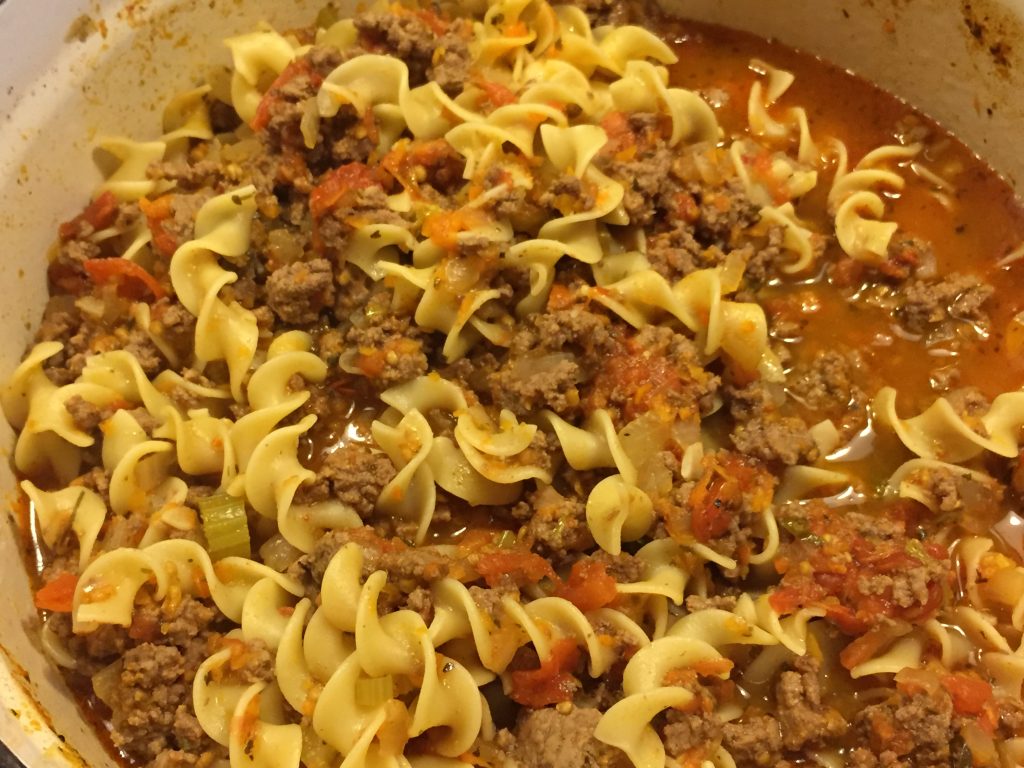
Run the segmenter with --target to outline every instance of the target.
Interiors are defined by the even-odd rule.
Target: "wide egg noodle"
[[[1014,457],[1018,454],[1019,433],[1024,421],[1024,392],[1007,392],[996,397],[990,409],[978,419],[975,427],[969,424],[955,410],[946,398],[939,397],[924,412],[906,419],[899,417],[896,406],[897,390],[887,386],[879,390],[872,404],[880,424],[894,431],[904,445],[921,458],[949,462],[964,462],[986,451],[1005,457]]]
[[[887,208],[881,192],[903,190],[905,179],[899,173],[886,169],[886,164],[905,162],[915,157],[922,150],[920,145],[901,146],[891,145],[880,147],[867,154],[849,171],[846,146],[838,142],[838,160],[834,180],[828,196],[828,204],[835,217],[836,236],[841,247],[851,258],[875,264],[885,259],[890,242],[898,227],[897,223],[883,220]]]

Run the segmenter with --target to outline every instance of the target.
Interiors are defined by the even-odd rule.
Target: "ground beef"
[[[190,356],[195,337],[196,318],[182,304],[171,298],[164,298],[152,305],[151,310],[151,330],[163,340],[177,355],[180,362],[188,361]]]
[[[163,230],[171,239],[176,247],[195,238],[194,230],[195,220],[199,210],[213,195],[213,189],[204,188],[194,193],[182,194],[174,194],[170,195],[171,207],[171,216],[161,221],[160,225]],[[166,257],[172,253],[164,253]]]
[[[131,320],[113,327],[102,317],[98,318],[79,312],[70,296],[54,296],[50,300],[44,313],[44,321],[36,336],[36,342],[53,340],[60,341],[64,348],[44,363],[44,371],[54,384],[63,385],[73,382],[83,371],[87,360],[91,355],[114,350],[125,350],[134,356],[148,376],[153,376],[162,368],[164,358],[147,332],[138,327]],[[101,297],[112,314],[127,318],[131,317],[130,304],[113,293],[104,292]]]
[[[675,281],[701,268],[716,266],[715,261],[719,255],[723,255],[720,249],[707,249],[695,239],[692,226],[685,221],[675,220],[671,229],[649,235],[647,239],[647,258],[652,268],[668,280]]]
[[[818,458],[819,452],[816,444],[805,421],[799,417],[774,415],[770,417],[759,416],[736,426],[730,436],[733,444],[739,452],[756,457],[767,462],[780,462],[788,466],[803,462],[811,463]]]
[[[592,547],[594,542],[586,521],[585,503],[576,496],[563,496],[550,486],[541,485],[534,491],[530,492],[526,499],[520,503],[520,511],[512,513],[517,517],[522,517],[529,520],[521,537],[523,542],[532,549],[547,553],[560,560],[565,558],[569,552],[578,552]]]
[[[419,614],[423,620],[425,624],[429,625],[433,618],[434,613],[434,609],[432,597],[432,592],[428,589],[421,587],[416,587],[408,596],[403,607]]]
[[[188,717],[177,717],[178,710],[188,710],[191,698],[191,680],[195,670],[190,671],[180,650],[173,646],[144,643],[124,653],[117,694],[108,703],[111,707],[111,739],[115,747],[124,750],[138,759],[148,761],[183,742],[190,743],[196,734]],[[179,742],[178,727],[184,727]]]
[[[434,52],[439,43],[437,35],[425,21],[413,13],[367,12],[355,16],[354,23],[364,47],[370,50],[380,50],[404,60],[409,69],[410,86],[414,87],[423,83],[427,78],[427,72],[433,61]]]
[[[361,443],[350,442],[343,445],[323,459],[314,482],[299,489],[296,501],[305,504],[332,499],[352,507],[365,521],[373,516],[377,501],[383,488],[395,477],[396,469],[388,456]]]
[[[898,693],[891,701],[866,707],[858,713],[855,723],[858,733],[858,743],[870,745],[856,750],[856,758],[853,764],[861,768],[880,768],[899,765],[905,768],[946,768],[950,763],[951,751],[950,747],[954,734],[952,726],[953,713],[951,698],[941,689],[932,694],[923,693],[910,697]]]
[[[146,171],[148,178],[155,181],[172,182],[177,189],[184,191],[195,191],[201,189],[216,189],[222,182],[224,168],[221,162],[210,159],[195,160],[187,154],[181,154],[165,161],[151,164]],[[236,114],[232,108],[232,114]]]
[[[331,264],[325,259],[315,259],[308,262],[295,262],[274,271],[267,280],[267,300],[270,307],[283,322],[294,325],[312,324],[316,322],[321,311],[333,305],[334,299],[334,285]]]
[[[564,416],[577,410],[580,402],[577,384],[584,378],[579,365],[571,354],[555,352],[544,353],[530,352],[522,355],[509,355],[499,368],[488,375],[487,380],[493,403],[500,408],[512,410],[519,417],[535,417],[540,410],[550,409]]]
[[[710,754],[723,737],[723,723],[713,714],[688,714],[669,709],[668,714],[668,723],[663,730],[663,740],[666,751],[669,755],[678,757],[695,748],[702,748]]]
[[[962,321],[977,326],[987,326],[988,318],[983,307],[994,291],[993,287],[980,281],[976,276],[953,273],[937,281],[911,279],[900,290],[895,314],[905,328],[912,333],[925,333],[932,327],[950,320]]]
[[[859,577],[858,588],[863,595],[880,595],[888,597],[893,603],[902,608],[920,607],[928,604],[931,598],[930,586],[938,583],[942,583],[948,578],[951,563],[947,560],[936,560],[929,557],[917,561],[914,566],[891,574],[877,574]]]
[[[173,611],[169,611],[162,605],[151,602],[142,602],[136,607],[133,619],[137,626],[159,627],[160,643],[170,644],[183,649],[187,658],[200,653],[198,658],[188,659],[198,664],[206,650],[203,643],[197,644],[192,641],[206,634],[219,615],[216,609],[207,603],[185,595],[176,604]]]
[[[633,336],[619,343],[604,360],[603,364],[585,398],[587,408],[612,408],[619,412],[623,424],[652,409],[666,407],[695,414],[710,412],[720,379],[703,368],[696,345],[687,337],[667,326],[647,325]]]
[[[737,723],[726,723],[723,727],[723,744],[739,768],[764,768],[777,765],[781,758],[783,744],[779,722],[772,716],[754,716]]]
[[[603,363],[608,353],[613,349],[615,342],[609,317],[578,304],[567,308],[530,315],[521,325],[513,339],[509,352],[508,363],[502,366],[505,372],[494,382],[499,385],[509,376],[514,377],[528,372],[517,370],[517,360],[544,360],[553,366],[559,360],[570,360],[577,366],[580,383],[589,380]],[[556,405],[569,405],[559,402],[559,397],[564,397],[567,393],[552,393]],[[524,388],[538,389],[542,382],[532,385],[522,384]],[[526,375],[523,380],[533,377]]]
[[[797,751],[809,746],[819,746],[846,733],[848,725],[839,712],[823,703],[819,673],[820,665],[818,659],[808,656],[801,656],[794,661],[794,671],[783,671],[775,688],[777,716],[781,726],[783,743],[787,750]]]
[[[981,391],[975,387],[962,387],[949,392],[945,397],[955,412],[962,418],[969,422],[971,426],[980,432],[984,432],[984,427],[978,422],[978,418],[988,412],[991,407],[991,403]]]
[[[317,543],[312,553],[301,557],[288,571],[295,577],[319,585],[330,561],[340,549],[350,542],[359,544],[364,554],[363,573],[364,578],[377,570],[387,570],[390,582],[399,583],[405,581],[412,582],[409,586],[410,591],[418,585],[429,586],[430,583],[446,576],[451,565],[449,557],[431,547],[410,548],[397,541],[382,539],[370,528],[332,531],[324,535]]]
[[[565,215],[580,211],[588,211],[594,207],[594,197],[590,191],[577,176],[571,173],[563,173],[550,183],[538,198],[538,203],[547,208]]]
[[[590,556],[591,560],[604,565],[607,573],[619,583],[632,583],[640,581],[644,578],[646,567],[643,561],[627,552],[621,552],[617,555],[612,555],[602,550],[598,550]]]
[[[565,714],[551,708],[526,711],[521,717],[514,731],[513,745],[508,754],[509,761],[506,765],[527,768],[591,768],[596,765],[605,768],[624,768],[631,764],[623,752],[594,739],[593,732],[602,715],[597,709],[574,707]]]
[[[303,152],[306,165],[318,165],[325,160],[325,147],[330,145],[330,139],[322,130],[316,147],[312,150],[307,150],[301,130],[301,121],[306,108],[305,104],[307,100],[315,97],[324,78],[348,57],[354,55],[356,51],[347,51],[345,56],[335,48],[326,46],[313,46],[304,56],[291,63],[282,75],[282,81],[276,83],[267,91],[261,107],[266,109],[265,122],[258,132],[260,139],[271,150],[270,154],[278,155],[280,148],[289,148]],[[340,120],[331,125],[332,130],[338,128],[344,120]]]
[[[975,519],[997,519],[1004,493],[1003,487],[996,482],[977,480],[965,472],[952,470],[942,467],[934,467],[913,474],[912,479],[914,484],[922,487],[933,496],[938,511],[945,513],[957,512]]]
[[[735,609],[737,602],[737,597],[732,595],[723,595],[704,597],[697,595],[690,595],[685,598],[685,606],[687,611],[691,613],[709,609],[716,609],[730,611]]]
[[[868,397],[858,383],[863,377],[863,361],[856,350],[846,351],[826,350],[815,357],[809,365],[799,365],[787,376],[786,387],[788,392],[807,408],[826,417],[841,419],[852,410],[859,411],[866,407]]]
[[[759,207],[753,204],[747,196],[742,183],[733,178],[724,186],[711,190],[699,187],[691,188],[691,194],[699,198],[699,214],[695,224],[696,236],[699,241],[727,248],[733,243],[740,231],[747,229],[760,221]]]
[[[904,280],[916,272],[921,277],[926,277],[935,272],[935,258],[931,245],[924,240],[897,232],[889,243],[886,260],[878,266],[878,271],[886,277],[892,280],[899,281]]]
[[[410,223],[406,216],[391,209],[387,195],[381,186],[372,186],[344,196],[342,202],[332,209],[319,220],[317,230],[324,247],[324,255],[329,257],[340,254],[347,239],[353,230],[352,222],[371,221],[375,223],[408,227]]]
[[[66,401],[65,406],[74,423],[76,428],[85,432],[90,432],[98,427],[100,423],[109,417],[114,410],[108,406],[99,406],[85,400],[80,395],[74,395]]]
[[[71,297],[59,295],[49,297],[45,307],[41,321],[35,335],[35,343],[55,340],[65,342],[75,333],[82,321],[80,314]]]
[[[440,38],[437,43],[437,51],[432,56],[432,64],[428,71],[428,78],[439,85],[448,95],[455,96],[461,92],[470,78],[470,66],[472,58],[467,40],[472,37],[472,28],[468,22],[460,21],[457,26],[453,24]]]
[[[643,148],[630,160],[611,160],[603,170],[611,177],[621,183],[624,189],[623,206],[633,226],[648,226],[653,222],[664,197],[671,196],[677,189],[677,183],[669,174],[672,164],[673,152],[664,142],[659,141],[649,148]],[[634,115],[630,117],[631,122],[643,116]]]
[[[429,361],[424,346],[426,338],[410,317],[389,315],[376,315],[364,324],[352,326],[346,333],[346,342],[356,353],[354,366],[376,389],[383,390],[425,374],[429,368]]]

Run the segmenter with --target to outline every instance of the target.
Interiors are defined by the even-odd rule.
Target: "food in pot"
[[[23,493],[19,521],[37,571],[44,644],[128,764],[155,766],[637,766],[1012,766],[1023,762],[1024,596],[1019,504],[1024,355],[1022,213],[1009,189],[949,135],[902,103],[820,62],[742,35],[593,2],[577,7],[504,0],[468,11],[390,6],[284,33],[265,28],[228,39],[232,68],[170,101],[158,140],[104,139],[116,168],[61,231],[47,270],[51,292],[35,341],[2,392],[5,415],[19,431],[14,457]]]

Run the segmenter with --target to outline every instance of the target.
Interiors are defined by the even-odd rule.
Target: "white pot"
[[[266,20],[281,28],[308,21],[323,1],[279,3],[232,0],[97,2],[93,0],[8,0],[0,6],[0,150],[0,284],[6,287],[0,306],[0,323],[6,329],[0,349],[0,376],[6,377],[16,364],[45,301],[44,256],[59,222],[77,213],[98,178],[89,153],[95,138],[105,132],[141,137],[156,135],[163,98],[196,82],[212,63],[227,62],[220,38]],[[1024,111],[1024,0],[974,0],[970,3],[918,0],[668,0],[666,6],[683,14],[757,32],[821,55],[881,84],[937,118],[1014,183],[1024,179],[1024,155],[1017,148]],[[27,765],[112,765],[39,649],[35,615],[13,528],[0,537],[0,738]],[[83,42],[64,41],[71,22],[87,11],[106,29]],[[0,489],[12,494],[13,480],[5,462],[0,469]],[[13,445],[9,427],[0,425],[0,446]]]

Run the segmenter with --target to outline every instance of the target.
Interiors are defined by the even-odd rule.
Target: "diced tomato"
[[[83,235],[82,224],[87,225],[93,231],[101,230],[111,225],[117,217],[118,202],[113,193],[108,190],[102,193],[88,204],[84,210],[76,217],[60,225],[59,236],[62,241],[70,240]]]
[[[828,620],[848,635],[858,635],[867,632],[887,618],[919,624],[933,617],[942,605],[954,578],[946,547],[937,541],[920,541],[905,534],[918,512],[905,504],[885,504],[879,513],[903,531],[877,536],[868,533],[823,504],[809,506],[805,529],[797,541],[783,545],[779,555],[800,566],[787,569],[779,587],[770,599],[773,606],[782,613],[789,613],[801,607],[813,606],[824,609]],[[912,604],[897,600],[894,594],[893,579],[922,568],[929,575],[925,590]],[[862,646],[853,644],[847,651],[850,665],[856,665]]]
[[[687,506],[691,515],[691,532],[697,540],[705,543],[728,532],[733,519],[733,512],[741,503],[745,494],[750,494],[766,505],[770,502],[772,482],[768,474],[742,455],[724,452],[705,462],[704,471],[692,490],[687,500]]]
[[[170,195],[164,195],[152,201],[142,197],[139,201],[139,206],[147,220],[147,225],[151,233],[154,247],[159,254],[169,259],[177,249],[178,244],[175,238],[164,229],[163,222],[173,215],[172,199]]]
[[[273,105],[281,100],[281,91],[283,87],[293,80],[304,75],[309,77],[313,88],[318,88],[323,81],[323,77],[313,69],[308,58],[299,58],[289,63],[273,82],[261,99],[254,116],[250,123],[250,127],[257,132],[264,130],[269,123]]]
[[[518,98],[514,92],[502,84],[482,78],[475,81],[475,83],[483,92],[481,100],[483,104],[489,105],[491,109],[496,109],[500,107],[515,103]]]
[[[608,137],[607,142],[602,149],[602,154],[616,155],[630,148],[635,148],[637,138],[631,129],[627,117],[623,112],[615,111],[609,113],[602,119],[600,124]]]
[[[566,701],[571,701],[579,682],[571,673],[579,661],[580,652],[574,640],[568,638],[564,638],[552,644],[549,659],[542,661],[539,669],[511,671],[511,683],[510,698],[521,705],[536,709]]]
[[[833,283],[839,288],[853,287],[861,284],[866,276],[867,269],[864,263],[851,258],[841,258],[835,262],[830,271],[830,277]]]
[[[439,246],[447,250],[456,250],[458,243],[457,237],[459,233],[484,226],[489,220],[488,215],[478,207],[465,207],[451,211],[442,211],[427,216],[422,227],[422,234]]]
[[[578,560],[573,566],[567,583],[560,585],[556,591],[557,596],[568,600],[583,612],[593,611],[613,603],[618,597],[615,578],[608,574],[604,564],[590,559]]]
[[[573,304],[574,296],[571,290],[567,286],[557,283],[552,285],[548,296],[547,307],[548,311],[555,311],[567,309]]]
[[[871,658],[892,639],[892,634],[883,627],[879,627],[866,633],[850,642],[841,652],[839,658],[843,667],[849,670],[867,661]]]
[[[729,529],[732,521],[732,515],[721,495],[725,480],[719,476],[706,476],[695,485],[689,496],[688,503],[691,513],[691,524],[693,535],[698,541],[706,543],[712,539],[722,535]]]
[[[388,340],[382,347],[361,347],[357,349],[357,357],[354,363],[368,379],[375,379],[381,376],[388,366],[388,360],[396,355],[403,358],[420,353],[422,349],[422,344],[419,340],[403,337],[399,337]]]
[[[310,208],[313,218],[313,235],[312,240],[315,251],[322,252],[325,246],[320,233],[319,222],[326,214],[348,196],[360,190],[380,185],[381,179],[376,171],[363,163],[354,162],[343,165],[324,174],[319,183],[312,191],[309,198]]]
[[[61,613],[71,612],[73,605],[73,600],[78,581],[78,575],[70,573],[62,573],[49,582],[35,593],[34,600],[35,605],[38,609]]]
[[[774,171],[772,157],[768,152],[764,151],[753,155],[744,156],[743,160],[749,167],[754,178],[763,185],[776,204],[780,204],[786,201],[788,197],[785,187],[777,178]]]
[[[476,571],[482,576],[490,587],[498,587],[507,576],[518,584],[534,584],[545,578],[555,578],[555,574],[548,561],[538,555],[528,551],[511,549],[496,551],[484,554],[475,564]]]
[[[693,195],[688,193],[683,192],[677,194],[674,199],[675,205],[675,210],[677,218],[688,223],[695,223],[700,217],[700,209]]]
[[[588,401],[589,406],[594,409],[607,407],[609,399],[617,392],[630,393],[631,397],[625,404],[623,415],[627,422],[650,410],[659,409],[674,410],[667,404],[667,397],[682,390],[686,383],[679,361],[670,358],[665,348],[644,348],[632,338],[614,348],[595,377]]]
[[[419,9],[411,12],[422,21],[438,36],[443,36],[448,30],[448,23],[431,10],[425,9]]]
[[[464,183],[462,177],[465,166],[465,161],[444,138],[425,141],[398,141],[380,161],[380,167],[398,182],[407,191],[414,195],[421,195],[421,183],[429,176],[432,186],[441,190]]]
[[[314,219],[319,219],[330,210],[346,195],[352,192],[381,184],[376,172],[364,163],[353,162],[343,165],[324,174],[319,183],[312,191],[310,195],[310,209]]]
[[[986,704],[993,696],[992,686],[987,682],[971,675],[959,673],[942,676],[940,680],[941,684],[951,695],[955,711],[962,715],[978,715],[982,713]]]
[[[524,20],[518,20],[515,22],[504,26],[502,30],[503,34],[512,37],[521,37],[525,36],[530,32]]]
[[[148,291],[154,301],[166,297],[166,291],[152,275],[136,263],[124,258],[113,257],[86,260],[83,264],[85,271],[96,285],[114,284],[122,297],[134,300],[142,300]]]
[[[888,615],[884,609],[871,610],[862,604],[856,612],[848,606],[836,604],[831,604],[826,607],[826,617],[841,630],[848,635],[856,635],[867,631],[871,626],[869,622],[864,616],[879,616]]]
[[[143,642],[151,642],[160,636],[160,624],[155,614],[151,612],[138,612],[132,617],[132,622],[128,630],[129,637],[135,640]]]
[[[769,603],[774,610],[781,615],[788,615],[794,613],[805,604],[807,597],[801,590],[791,586],[783,586],[772,591],[769,596]]]

